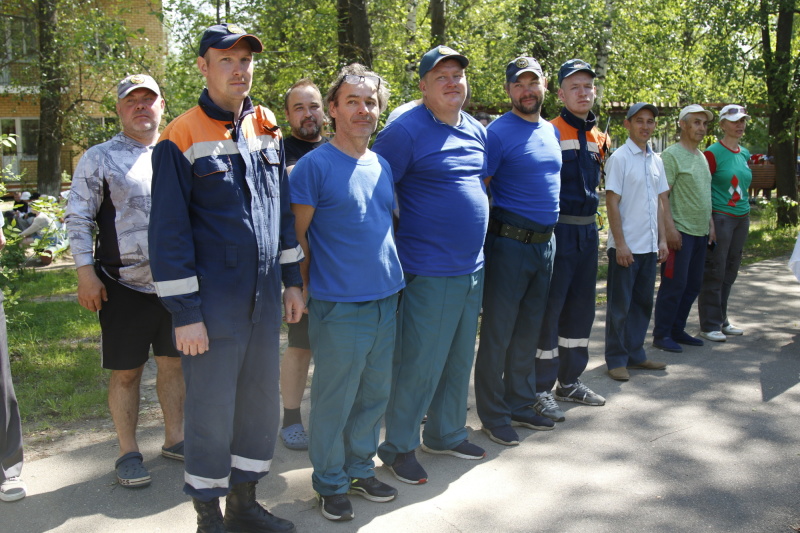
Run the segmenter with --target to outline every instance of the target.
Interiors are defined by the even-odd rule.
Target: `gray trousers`
[[[0,398],[2,402],[0,409],[0,481],[20,475],[23,463],[23,451],[21,421],[16,397],[13,386],[10,365],[7,339],[6,318],[3,306],[3,298],[2,291],[0,291]]]
[[[732,286],[737,277],[742,257],[742,253],[749,229],[750,222],[749,216],[737,217],[714,213],[713,218],[715,227],[717,243],[713,251],[707,251],[702,288],[698,300],[698,307],[701,331],[720,331],[723,326],[729,324],[727,316],[727,305]]]

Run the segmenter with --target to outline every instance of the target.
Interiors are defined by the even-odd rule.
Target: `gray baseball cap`
[[[159,86],[153,78],[147,75],[141,74],[136,74],[128,76],[118,83],[117,91],[118,99],[121,99],[125,97],[135,89],[143,88],[153,91],[157,96],[161,96]]]

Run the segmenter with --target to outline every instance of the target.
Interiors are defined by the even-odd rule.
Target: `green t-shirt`
[[[700,150],[693,154],[683,147],[679,142],[668,147],[662,152],[661,156],[671,190],[670,195],[671,212],[677,229],[686,234],[696,236],[708,236],[711,213],[711,176],[706,159]]]
[[[714,211],[738,217],[748,215],[750,211],[748,189],[752,181],[752,172],[747,163],[750,158],[750,152],[740,146],[737,152],[732,151],[717,141],[706,149],[706,154],[710,153],[714,155],[715,168],[712,178],[711,190],[712,194],[712,206]]]

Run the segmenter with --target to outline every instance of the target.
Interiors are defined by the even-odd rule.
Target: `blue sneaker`
[[[485,450],[465,439],[465,440],[453,448],[445,450],[432,449],[423,443],[421,448],[428,453],[435,454],[440,454],[451,455],[459,458],[471,460],[478,460],[484,458],[486,454]]]
[[[665,337],[661,338],[653,338],[653,346],[661,350],[676,353],[683,353],[683,348],[670,337]]]
[[[703,340],[693,337],[684,331],[677,333],[673,333],[671,337],[677,343],[686,345],[691,346],[703,346],[704,344]]]
[[[491,441],[506,446],[514,446],[519,444],[519,437],[515,430],[510,425],[505,425],[494,428],[490,428],[482,427],[482,431],[486,434]]]
[[[417,462],[415,455],[415,451],[405,453],[398,453],[392,465],[384,464],[396,478],[402,482],[414,485],[426,483],[428,475],[422,466]]]
[[[512,415],[511,420],[511,426],[524,427],[529,429],[546,431],[554,429],[555,421],[548,417],[540,415],[532,411],[530,414]]]

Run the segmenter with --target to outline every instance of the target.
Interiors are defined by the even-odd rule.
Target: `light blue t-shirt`
[[[462,111],[461,120],[456,127],[440,122],[423,104],[404,113],[378,135],[372,149],[390,163],[395,182],[401,216],[396,236],[398,251],[404,272],[412,274],[435,277],[457,276],[472,273],[482,268],[484,260],[482,249],[488,221],[488,203],[483,182],[486,175],[486,131],[480,123]]]
[[[547,226],[555,224],[558,218],[562,154],[557,131],[553,125],[543,119],[537,122],[526,121],[512,112],[508,112],[490,124],[487,129],[488,143],[488,175],[493,176],[490,185],[494,205],[525,217],[534,222]]]
[[[373,152],[366,159],[354,159],[328,143],[312,151],[300,159],[289,176],[292,203],[313,206],[315,210],[308,232],[308,239],[311,258],[309,293],[317,300],[345,302],[361,302],[381,299],[396,293],[404,287],[403,273],[395,246],[392,224],[393,192],[392,174],[387,162]]]

